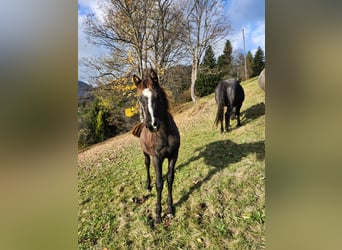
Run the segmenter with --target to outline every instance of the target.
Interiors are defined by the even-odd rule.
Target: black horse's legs
[[[151,186],[150,169],[150,156],[146,153],[144,152],[145,159],[145,163],[147,174],[146,185],[146,189],[149,191],[151,191],[152,187]]]
[[[221,133],[225,132],[224,131],[223,122],[223,116],[220,117]],[[224,105],[223,107],[223,111],[221,112],[224,112]]]
[[[237,107],[233,107],[231,114],[230,118],[231,116],[231,120],[234,120],[236,117],[236,113],[237,115],[236,111],[237,113],[236,108]]]
[[[167,180],[168,184],[168,197],[167,201],[168,207],[167,214],[174,215],[173,205],[172,190],[173,183],[174,179],[174,170],[175,164],[177,160],[177,155],[176,157],[169,159],[168,166]]]
[[[241,106],[237,106],[239,107],[236,107],[236,111],[237,121],[237,126],[241,126],[240,117],[240,110]]]
[[[153,163],[155,168],[156,178],[156,185],[157,195],[156,214],[156,218],[155,223],[157,224],[161,222],[161,210],[162,212],[161,203],[161,196],[163,187],[162,168],[162,160],[157,157],[154,156],[153,159]]]
[[[232,106],[228,106],[227,108],[227,112],[225,114],[225,128],[227,132],[229,131],[230,121],[230,117],[232,110]]]
[[[229,120],[230,122],[228,110],[227,108],[227,112],[225,114],[225,131],[228,132],[229,130]]]
[[[221,127],[221,133],[225,132],[224,131],[223,124],[223,117],[220,121]]]

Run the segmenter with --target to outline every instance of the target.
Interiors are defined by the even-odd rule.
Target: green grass
[[[264,92],[259,89],[256,78],[242,84],[245,90],[246,96],[242,109],[242,127],[236,128],[236,119],[231,122],[233,128],[228,134],[222,134],[213,125],[217,107],[213,95],[200,99],[197,105],[187,105],[191,108],[174,115],[181,134],[181,146],[176,168],[173,190],[173,195],[176,211],[173,219],[164,218],[163,224],[154,226],[156,195],[154,186],[150,195],[145,192],[145,181],[146,177],[143,154],[137,142],[120,148],[119,152],[111,153],[105,159],[97,161],[96,165],[79,167],[78,179],[79,183],[79,224],[78,237],[80,249],[215,249],[265,249],[265,193],[264,189],[265,179],[265,100]],[[167,185],[164,181],[162,208],[166,210]],[[151,171],[152,182],[154,180],[154,171],[152,166]],[[166,160],[164,166],[164,176],[166,173]]]

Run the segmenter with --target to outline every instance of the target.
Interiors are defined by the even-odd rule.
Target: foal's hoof
[[[161,222],[161,218],[160,217],[156,217],[155,222],[155,224],[160,224]]]
[[[174,208],[170,207],[168,207],[168,208],[165,215],[169,218],[172,218],[174,215]]]
[[[151,192],[152,188],[152,186],[150,185],[146,185],[146,191]]]
[[[166,216],[166,218],[170,219],[174,218],[174,215],[172,213],[168,213],[164,216]]]

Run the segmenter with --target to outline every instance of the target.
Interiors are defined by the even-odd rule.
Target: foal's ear
[[[133,75],[133,79],[132,77],[134,83],[136,84],[134,85],[139,85],[141,83],[141,79],[136,75]]]
[[[153,81],[154,83],[158,83],[158,77],[156,73],[152,68],[150,72],[150,77]]]

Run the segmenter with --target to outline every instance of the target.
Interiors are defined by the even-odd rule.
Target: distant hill
[[[89,95],[92,88],[90,85],[82,81],[78,81],[78,97],[85,97]]]
[[[92,91],[93,87],[90,85],[82,81],[78,81],[78,103],[85,103],[87,101],[91,101],[94,97],[91,91]]]

